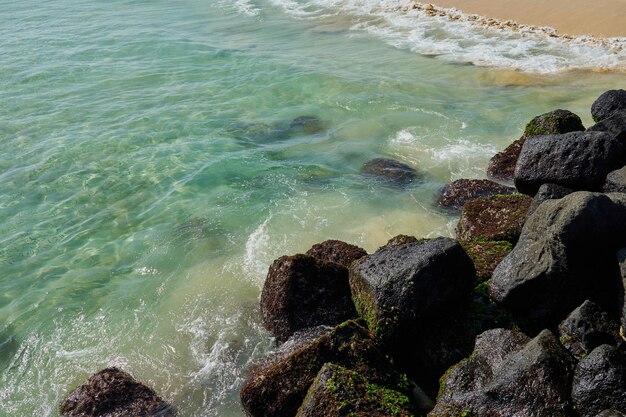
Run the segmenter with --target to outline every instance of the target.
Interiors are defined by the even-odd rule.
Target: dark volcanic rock
[[[515,195],[499,195],[480,198],[466,203],[463,208],[459,222],[456,229],[458,240],[467,242],[476,240],[483,241],[506,241],[514,244],[518,238],[525,220],[527,211],[532,201],[530,197],[523,195],[517,194]]]
[[[515,185],[520,192],[534,196],[541,184],[552,183],[578,190],[596,191],[601,189],[608,173],[623,166],[626,162],[626,151],[621,142],[608,134],[603,132],[574,132],[561,135],[537,136],[528,139],[523,147],[515,169]]]
[[[583,417],[592,417],[606,409],[626,410],[626,353],[611,345],[601,345],[580,361],[575,370],[572,388],[572,399],[579,414]]]
[[[626,110],[622,110],[616,112],[611,116],[599,122],[593,126],[587,129],[589,131],[599,131],[606,132],[619,140],[624,144],[626,144]]]
[[[574,191],[566,187],[561,186],[556,184],[547,183],[540,186],[536,194],[533,198],[532,202],[529,208],[527,213],[527,217],[531,215],[537,208],[542,203],[547,200],[551,200],[558,199],[562,198]]]
[[[419,241],[421,241],[416,238],[412,236],[404,235],[401,234],[394,237],[389,240],[384,246],[389,248],[403,245],[409,243],[414,243]]]
[[[526,222],[518,242],[513,251],[496,267],[489,284],[489,291],[493,299],[501,304],[515,316],[519,323],[532,331],[557,325],[575,308],[587,299],[594,301],[611,313],[617,310],[619,287],[619,271],[615,254],[620,247],[626,246],[626,195],[617,193],[607,195],[585,192],[576,192],[558,200],[549,200],[540,205]]]
[[[437,404],[428,417],[477,416],[502,417],[518,416],[537,417],[570,417],[573,413],[568,401],[570,376],[574,366],[574,360],[550,331],[544,330],[537,337],[525,343],[527,339],[522,335],[501,329],[487,331],[477,339],[475,352],[469,357],[450,369],[442,378],[440,391]]]
[[[107,368],[91,376],[86,383],[76,388],[60,405],[60,411],[63,416],[70,417],[146,417],[151,416],[172,417],[176,414],[173,408],[156,395],[155,391],[136,381],[127,373],[116,368]]]
[[[626,414],[616,410],[605,410],[595,416],[596,417],[626,417]]]
[[[503,151],[491,158],[487,173],[489,177],[512,182],[514,174],[515,166],[519,157],[522,147],[527,138],[531,136],[560,134],[584,130],[581,120],[578,116],[571,112],[566,110],[556,110],[536,117],[527,124],[524,133],[522,137],[510,145]]]
[[[384,417],[388,416],[407,417],[413,417],[410,400],[406,395],[399,392],[379,385],[373,384],[363,375],[334,364],[327,363],[320,371],[312,384],[302,405],[295,417]]]
[[[493,272],[499,264],[512,250],[513,246],[510,242],[504,241],[486,241],[475,240],[467,242],[462,240],[461,244],[474,264],[476,271],[476,278],[477,282],[484,282],[490,279]]]
[[[626,193],[626,167],[610,172],[607,176],[606,181],[603,187],[603,192],[617,192]]]
[[[612,116],[616,112],[622,110],[626,110],[626,90],[621,89],[617,90],[610,90],[600,95],[592,105],[591,112],[594,121],[598,122]]]
[[[351,298],[347,269],[335,263],[320,262],[312,256],[300,255],[284,256],[274,261],[270,267],[261,295],[261,310],[263,318],[263,324],[276,338],[279,343],[285,341],[295,332],[302,329],[319,325],[335,325],[356,316],[355,311]]]
[[[467,179],[459,179],[445,186],[442,190],[438,200],[439,205],[450,208],[459,209],[467,202],[481,197],[485,197],[498,194],[511,194],[515,192],[515,189],[494,182],[489,180]]]
[[[408,165],[392,159],[382,158],[376,158],[364,164],[361,169],[361,173],[387,179],[398,183],[405,184],[417,179],[417,171]]]
[[[621,281],[618,286],[618,304],[622,329],[626,333],[626,248],[621,248],[617,253],[617,258],[619,266],[620,271]],[[626,338],[626,334],[623,334],[622,333],[622,337]]]
[[[401,327],[412,325],[418,320],[436,316],[461,300],[468,297],[475,278],[475,272],[472,262],[458,242],[448,238],[437,238],[390,248],[385,246],[372,254],[360,259],[353,264],[350,271],[350,283],[354,302],[358,312],[367,322],[370,329],[377,338],[384,340],[392,339],[402,334]]]
[[[249,417],[293,417],[302,403],[309,388],[320,370],[325,363],[332,362],[368,378],[371,383],[401,390],[407,383],[393,368],[386,356],[379,349],[367,331],[355,322],[348,321],[310,341],[293,343],[287,341],[278,352],[251,369],[240,394],[243,407]]]
[[[572,312],[559,326],[560,341],[573,355],[579,359],[587,355],[595,348],[603,344],[609,344],[614,345],[618,343],[619,339],[619,325],[617,320],[613,320],[602,308],[595,303],[588,300]]]
[[[313,257],[322,262],[329,262],[338,264],[348,269],[353,261],[367,255],[366,251],[360,247],[337,240],[328,240],[321,243],[313,245],[305,254]]]

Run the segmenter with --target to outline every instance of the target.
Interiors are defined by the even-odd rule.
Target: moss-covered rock
[[[515,244],[521,232],[525,219],[527,210],[532,202],[532,198],[519,194],[513,195],[497,195],[474,200],[465,204],[456,230],[459,241],[469,242],[474,241],[504,241]]]
[[[348,269],[353,261],[367,255],[367,252],[363,249],[355,245],[349,244],[345,242],[337,240],[327,240],[321,243],[313,245],[305,254],[313,257],[322,262],[328,262],[337,264]]]
[[[512,250],[513,246],[510,242],[504,241],[494,241],[474,240],[467,242],[461,242],[461,243],[468,255],[472,260],[476,270],[476,278],[479,283],[484,282],[490,279],[492,274],[495,269],[505,256],[509,254]]]
[[[459,179],[447,185],[442,189],[438,199],[438,204],[443,207],[454,209],[461,209],[466,202],[482,197],[499,194],[511,194],[515,192],[514,188],[502,185],[489,180],[471,179]]]
[[[415,169],[404,163],[388,158],[375,158],[365,163],[361,169],[361,173],[370,176],[376,177],[380,179],[384,179],[401,185],[410,183],[418,178],[418,173]]]
[[[514,142],[501,152],[495,155],[490,161],[487,173],[489,177],[506,181],[513,181],[515,166],[519,157],[522,147],[527,138],[539,135],[559,134],[584,130],[581,119],[575,114],[569,111],[560,109],[540,115],[534,118],[526,125],[523,136]]]
[[[423,240],[425,239],[419,239],[415,238],[417,237],[400,234],[390,239],[384,246],[387,247],[394,247],[403,245],[409,243],[413,243],[418,242]]]
[[[370,382],[365,375],[360,374],[335,364],[327,363],[322,368],[311,386],[303,403],[295,417],[342,417],[346,416],[355,417],[408,417],[413,416],[410,399],[404,394],[398,391]]]

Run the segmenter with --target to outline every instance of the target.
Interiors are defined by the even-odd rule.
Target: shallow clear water
[[[544,74],[526,74],[508,69],[468,65],[476,60],[453,53],[424,56],[416,40],[384,16],[352,7],[356,2],[148,0],[136,1],[59,0],[55,1],[0,1],[0,266],[0,416],[56,416],[60,399],[98,369],[116,364],[151,385],[186,416],[241,416],[237,395],[247,365],[273,348],[269,338],[259,325],[258,298],[268,265],[277,256],[304,251],[312,244],[333,237],[373,250],[398,232],[419,236],[452,235],[456,218],[433,207],[434,194],[445,182],[462,177],[481,178],[490,156],[519,136],[524,124],[535,115],[557,108],[570,108],[590,124],[589,105],[602,91],[626,85],[625,74],[566,71],[551,68]],[[622,59],[591,50],[543,44],[540,39],[529,53],[521,52],[520,39],[508,36],[497,41],[512,61],[494,61],[487,64],[513,68],[559,55],[612,61]],[[389,187],[358,175],[361,164],[376,156],[394,157],[422,170],[425,180],[407,188]],[[412,23],[441,31],[430,35],[435,47],[453,36],[441,22],[412,16]],[[290,128],[291,121],[298,116],[319,116],[324,128],[314,133]],[[477,31],[470,51],[498,35]]]

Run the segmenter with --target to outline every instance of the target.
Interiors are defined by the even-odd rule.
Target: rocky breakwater
[[[560,109],[535,118],[525,134],[509,171],[518,191],[481,180],[462,180],[445,189],[446,207],[462,208],[456,238],[419,239],[401,234],[371,254],[345,243],[322,244],[307,254],[280,258],[270,267],[261,302],[265,325],[281,346],[250,370],[240,396],[247,416],[413,416],[448,417],[619,416],[626,411],[626,303],[626,194],[622,194],[626,154],[623,134],[626,130],[626,102],[622,89],[604,93],[592,107],[597,124],[585,131],[577,115]],[[351,255],[334,257],[327,254],[346,253]]]

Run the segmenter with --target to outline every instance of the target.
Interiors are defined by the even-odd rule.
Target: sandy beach
[[[599,0],[595,2],[591,2],[584,0],[552,0],[548,2],[541,0],[527,0],[523,2],[512,0],[436,0],[433,5],[445,8],[455,8],[467,14],[475,14],[500,20],[512,20],[520,24],[554,28],[560,35],[581,36],[589,35],[600,38],[621,37],[626,37],[626,26],[623,19],[626,15],[626,0]]]

